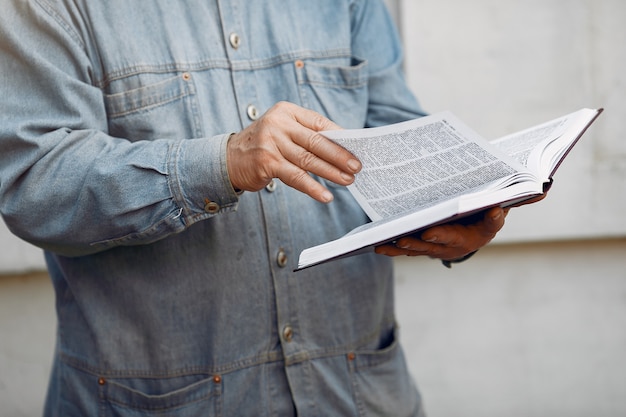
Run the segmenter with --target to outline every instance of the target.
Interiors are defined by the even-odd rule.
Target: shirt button
[[[291,326],[288,325],[284,327],[283,332],[283,339],[287,342],[291,342],[293,338],[293,330]]]
[[[238,49],[241,44],[241,39],[239,35],[237,33],[233,32],[234,33],[231,33],[229,37],[229,41],[233,49]]]
[[[282,249],[281,248],[278,252],[276,260],[279,267],[283,268],[284,267],[287,265],[288,258],[286,252]]]
[[[269,192],[271,193],[275,191],[277,187],[276,181],[273,179],[266,185],[265,189]]]
[[[210,214],[216,214],[220,209],[220,205],[215,202],[207,201],[204,207],[205,212],[209,213]]]
[[[258,109],[254,105],[250,104],[247,108],[247,114],[249,118],[249,119],[253,121],[258,119],[259,115]]]

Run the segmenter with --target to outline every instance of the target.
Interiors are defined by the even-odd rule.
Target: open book
[[[432,226],[460,219],[497,205],[504,207],[513,205],[545,193],[551,184],[553,175],[570,150],[603,109],[582,109],[578,111],[490,142],[482,138],[448,111],[405,122],[376,128],[326,131],[324,135],[347,149],[360,159],[363,166],[354,183],[347,187],[372,221],[353,230],[341,238],[306,249],[300,254],[298,270],[338,258],[357,254]]]

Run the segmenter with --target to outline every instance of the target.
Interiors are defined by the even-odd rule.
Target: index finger
[[[300,111],[294,112],[293,116],[300,126],[307,128],[293,132],[292,138],[293,142],[344,172],[352,174],[359,172],[362,166],[359,160],[347,150],[324,136],[321,132],[328,130],[338,130],[342,129],[341,127],[322,115],[309,109],[299,108]]]

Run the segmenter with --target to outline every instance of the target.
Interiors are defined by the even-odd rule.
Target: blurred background
[[[388,5],[400,28],[406,52],[406,70],[409,83],[428,112],[450,110],[485,137],[493,139],[585,107],[605,107],[605,111],[585,135],[556,174],[550,196],[538,204],[510,211],[504,232],[468,262],[447,269],[434,259],[397,259],[397,306],[401,335],[410,366],[421,390],[429,417],[520,417],[569,416],[620,417],[626,415],[626,74],[626,25],[626,3],[622,0],[388,0]],[[40,416],[53,351],[55,327],[54,300],[40,251],[12,237],[0,221],[0,417]]]

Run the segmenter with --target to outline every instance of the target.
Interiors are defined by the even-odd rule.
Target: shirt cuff
[[[219,213],[228,212],[236,210],[239,199],[239,195],[231,184],[227,167],[227,145],[230,134],[223,134],[210,138],[183,140],[173,146],[170,158],[170,185],[174,198],[183,210],[182,214],[188,225],[215,215]]]
[[[441,260],[442,264],[447,268],[451,268],[453,263],[460,263],[465,261],[472,257],[477,251],[478,250],[476,250],[460,258],[452,260]]]

